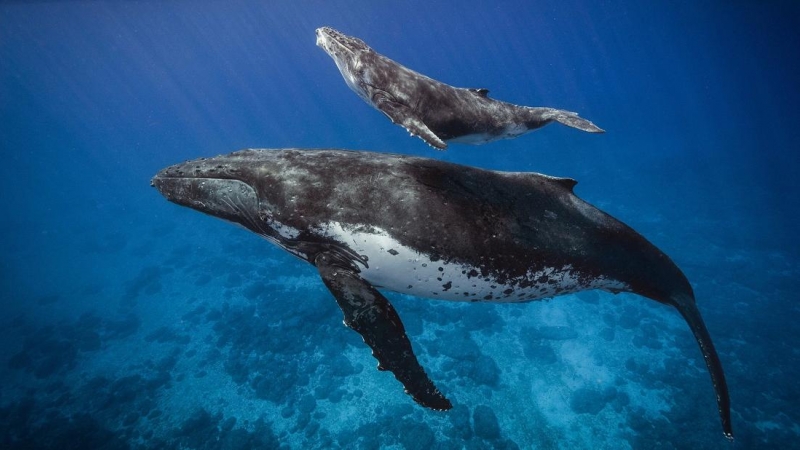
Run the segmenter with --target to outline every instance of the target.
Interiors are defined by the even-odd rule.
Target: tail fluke
[[[684,294],[674,296],[667,302],[674,306],[686,320],[698,343],[709,371],[716,396],[720,416],[725,437],[732,440],[733,436],[731,423],[729,394],[725,377],[722,366],[709,333],[700,314],[693,297]]]
[[[579,117],[577,113],[563,110],[551,109],[546,115],[548,119],[552,120],[567,126],[591,133],[604,133],[605,131],[590,121]]]

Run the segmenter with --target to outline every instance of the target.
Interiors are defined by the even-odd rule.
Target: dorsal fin
[[[497,172],[509,176],[529,180],[534,183],[541,183],[542,179],[556,184],[572,192],[574,187],[578,182],[575,179],[562,177],[557,177],[534,172]]]
[[[489,92],[489,90],[485,88],[469,88],[468,90],[482,97],[487,97]]]
[[[576,180],[571,178],[557,177],[552,177],[551,175],[550,179],[559,184],[565,188],[571,191],[572,191],[577,182]]]

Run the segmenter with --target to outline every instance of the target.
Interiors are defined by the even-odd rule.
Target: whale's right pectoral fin
[[[393,123],[403,126],[411,135],[419,137],[431,146],[439,150],[444,150],[448,146],[445,142],[429,129],[427,125],[415,115],[409,106],[394,101],[383,95],[376,95],[373,99],[375,107],[389,117]]]
[[[417,360],[398,314],[386,298],[371,285],[359,276],[356,268],[342,260],[341,256],[330,252],[323,252],[316,257],[314,262],[325,284],[336,299],[344,314],[344,323],[361,335],[363,339],[372,349],[373,356],[378,360],[378,369],[391,371],[404,386],[406,392],[420,405],[436,410],[448,410],[452,408],[450,401],[442,395],[429,378]]]

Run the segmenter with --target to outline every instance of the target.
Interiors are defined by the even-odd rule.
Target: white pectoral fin
[[[447,148],[447,144],[428,128],[422,121],[415,117],[409,117],[401,123],[400,123],[411,135],[419,137],[432,147],[438,150],[444,150]]]
[[[374,98],[374,103],[377,109],[384,113],[394,123],[402,126],[413,136],[419,137],[431,146],[439,150],[446,150],[447,144],[428,128],[426,124],[416,116],[409,106],[391,100],[386,97],[381,95]]]

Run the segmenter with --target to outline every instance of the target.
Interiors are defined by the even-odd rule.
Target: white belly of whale
[[[549,267],[536,271],[530,270],[523,278],[502,283],[493,278],[480,275],[480,268],[465,264],[431,260],[430,256],[403,245],[384,230],[373,227],[343,227],[339,222],[331,222],[318,231],[324,235],[345,245],[360,255],[367,256],[367,266],[359,264],[361,277],[376,287],[421,297],[460,301],[523,302],[588,289],[601,289],[613,291],[625,290],[625,283],[600,277],[588,283],[579,281],[578,275],[570,266]],[[549,281],[544,283],[525,283],[525,288],[518,287],[520,282],[544,279]]]
[[[513,124],[506,127],[502,132],[496,133],[478,133],[465,135],[446,140],[447,142],[474,145],[479,145],[503,139],[512,139],[517,137],[530,131],[525,125]]]

